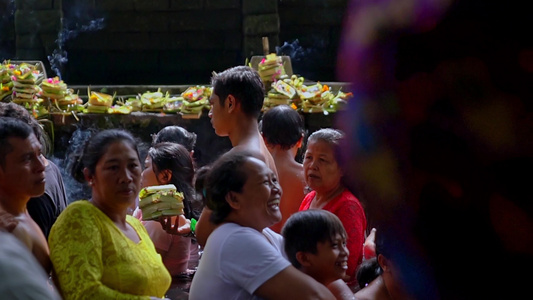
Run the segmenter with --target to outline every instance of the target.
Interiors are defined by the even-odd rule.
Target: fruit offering
[[[31,65],[26,63],[22,63],[16,67],[11,78],[13,85],[13,95],[12,93],[13,102],[26,106],[30,105],[34,105],[42,102],[43,100],[38,97],[38,95],[41,91],[39,85],[42,81],[44,75],[38,70],[37,70],[35,65]]]
[[[283,78],[272,83],[271,88],[268,92],[263,104],[263,112],[274,106],[285,104],[290,106],[295,109],[298,109],[305,113],[322,113],[327,114],[336,112],[341,108],[352,95],[352,93],[345,93],[340,90],[336,93],[327,85],[318,82],[311,85],[305,85],[303,76],[302,78],[292,74],[291,78]]]
[[[183,97],[179,96],[181,97],[172,97],[168,99],[166,104],[164,105],[163,110],[166,113],[175,113],[180,112],[183,105]]]
[[[165,104],[166,104],[169,97],[169,93],[168,91],[164,94],[162,93],[160,88],[155,92],[146,92],[140,95],[140,98],[142,106],[142,111],[147,112],[162,112]]]
[[[211,96],[212,90],[210,87],[200,86],[193,86],[186,89],[181,95],[183,99],[181,109],[181,113],[184,118],[199,118],[201,115],[204,109],[210,110],[209,97]]]
[[[10,63],[6,62],[0,64],[0,101],[4,98],[12,94],[13,83],[11,77],[16,66]]]
[[[41,85],[41,96],[48,101],[51,106],[56,108],[62,112],[78,111],[82,110],[82,105],[83,101],[74,93],[72,89],[68,89],[66,84],[57,77],[52,78],[48,78],[44,80]]]
[[[261,60],[261,61],[258,65],[258,72],[261,78],[265,83],[277,81],[281,76],[285,74],[281,57],[276,55],[275,53],[271,53]]]
[[[107,94],[99,92],[90,91],[90,87],[88,87],[88,98],[89,96],[87,108],[85,112],[90,113],[107,113],[109,108],[111,107],[116,94],[112,96],[112,95]]]

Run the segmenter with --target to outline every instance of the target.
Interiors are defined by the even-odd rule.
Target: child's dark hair
[[[213,76],[211,82],[213,87],[213,91],[219,98],[220,104],[224,106],[226,97],[231,94],[239,101],[243,112],[247,115],[255,118],[259,117],[263,105],[264,97],[264,85],[258,73],[250,67],[244,66],[235,66]]]
[[[136,151],[140,164],[140,159],[138,147],[139,142],[134,138],[132,134],[125,130],[119,129],[107,129],[109,130],[104,130],[97,133],[86,141],[84,149],[80,152],[71,155],[70,160],[69,169],[70,173],[74,179],[81,183],[85,182],[85,177],[83,173],[83,169],[87,168],[90,174],[94,174],[97,163],[107,151],[110,145],[116,142],[126,142]]]
[[[328,211],[319,209],[311,209],[309,210],[301,211],[294,214],[288,219],[283,227],[282,232],[284,239],[284,248],[287,255],[288,259],[294,267],[298,268],[302,267],[296,258],[296,254],[301,251],[314,254],[317,254],[317,243],[328,241],[333,242],[338,233],[345,239],[347,235],[342,223],[336,215]]]
[[[271,145],[279,145],[283,150],[287,150],[293,147],[302,137],[305,131],[303,119],[299,113],[287,105],[280,105],[270,109],[263,115],[261,129],[263,135],[267,143]]]
[[[178,191],[183,193],[184,197],[184,214],[187,219],[195,218],[198,219],[199,215],[194,213],[191,207],[191,202],[195,200],[195,195],[193,187],[192,187],[194,175],[194,168],[192,160],[188,151],[185,147],[176,143],[164,142],[162,143],[158,143],[148,150],[148,154],[152,161],[153,170],[156,175],[165,170],[170,170],[172,175],[169,183],[175,185]]]
[[[376,257],[363,261],[358,268],[356,272],[356,277],[360,288],[363,288],[383,273],[383,271],[378,261],[377,257],[381,254],[389,258],[391,257],[391,251],[390,247],[386,247],[384,239],[384,234],[380,230],[376,230],[375,235],[375,249]]]
[[[211,167],[207,165],[196,170],[194,182],[194,186],[196,193],[200,196],[201,200],[203,206],[207,205],[207,195],[206,188],[207,178],[208,174],[211,169]]]
[[[382,274],[382,270],[378,262],[376,257],[374,257],[363,261],[358,267],[356,273],[356,278],[360,288],[364,288],[371,282],[375,279]]]

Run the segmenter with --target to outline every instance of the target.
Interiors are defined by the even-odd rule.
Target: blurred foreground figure
[[[336,120],[347,136],[342,155],[348,181],[365,207],[370,226],[380,228],[391,246],[406,287],[413,299],[449,299],[516,298],[528,289],[528,280],[515,274],[533,267],[533,203],[526,188],[530,182],[532,163],[533,36],[528,31],[532,28],[530,11],[525,8],[525,2],[423,0],[365,1],[351,2],[345,17],[346,22],[339,54],[338,75],[340,81],[352,81],[355,98],[349,103],[349,110]]]
[[[0,230],[0,295],[2,295],[2,299],[25,300],[56,300],[61,299],[52,286],[48,284],[47,275],[40,266],[38,262],[20,241],[11,234],[5,232]]]

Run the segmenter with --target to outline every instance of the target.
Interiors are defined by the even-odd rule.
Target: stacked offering
[[[140,95],[140,98],[142,106],[142,111],[147,112],[162,112],[164,106],[167,102],[168,97],[169,99],[169,93],[163,94],[159,88],[158,91],[154,92],[145,92],[144,94]]]
[[[102,93],[92,91],[91,92],[89,87],[88,90],[88,96],[89,96],[87,109],[86,112],[89,113],[107,113],[109,108],[111,108],[112,104],[113,104],[114,96]]]
[[[36,70],[36,66],[25,63],[22,63],[16,67],[11,78],[13,83],[13,102],[25,106],[26,108],[30,108],[39,103],[43,100],[37,97],[40,91],[39,85],[40,85],[43,79],[44,75],[40,71]]]
[[[41,86],[42,92],[42,97],[48,100],[50,104],[56,107],[61,111],[78,111],[83,101],[79,98],[77,94],[74,94],[72,89],[67,89],[67,85],[57,77],[44,79]]]
[[[272,84],[271,90],[268,92],[263,104],[263,109],[266,110],[270,109],[272,107],[279,105],[291,105],[293,97],[296,95],[296,89],[284,81],[282,80],[278,80]]]
[[[150,220],[156,220],[160,217],[165,216],[175,216],[183,214],[183,194],[176,191],[176,187],[172,184],[167,185],[152,186],[141,189],[139,196],[139,207],[142,211],[143,216],[143,220],[147,221]]]
[[[258,72],[261,78],[265,84],[278,80],[281,76],[285,74],[281,57],[276,55],[275,53],[271,53],[266,56],[266,58],[262,59],[258,66]]]
[[[181,111],[183,118],[200,118],[201,115],[204,108],[210,109],[209,98],[212,92],[211,88],[203,86],[193,86],[195,87],[190,87],[181,94],[181,97],[183,97],[183,103],[181,109]]]
[[[0,64],[0,101],[7,96],[11,95],[12,91],[13,83],[11,79],[15,65],[8,63],[3,62],[5,63]]]
[[[137,98],[128,98],[125,103],[125,107],[126,106],[130,107],[131,111],[135,112],[143,110],[142,109],[142,103],[138,96]]]
[[[163,111],[166,113],[176,113],[180,111],[183,105],[183,97],[179,96],[181,97],[174,97],[168,98],[166,103],[163,108]]]

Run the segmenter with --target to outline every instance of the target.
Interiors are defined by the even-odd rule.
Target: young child
[[[341,222],[337,216],[330,212],[325,210],[316,210],[312,209],[295,213],[287,220],[282,230],[282,234],[284,238],[284,248],[287,256],[292,265],[324,285],[334,294],[337,299],[348,300],[354,299],[354,294],[343,280],[346,274],[349,251],[346,246],[346,240],[347,234]]]

